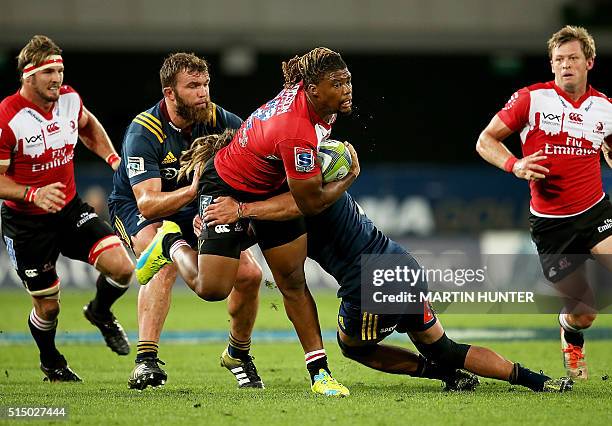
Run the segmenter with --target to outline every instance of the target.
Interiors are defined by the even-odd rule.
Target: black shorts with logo
[[[375,314],[362,311],[360,305],[352,303],[343,299],[340,304],[338,316],[338,326],[347,336],[358,338],[362,341],[376,341],[384,339],[395,331],[400,333],[425,331],[431,327],[437,322],[437,318],[430,304],[426,301],[423,305],[423,312],[419,314]]]
[[[55,268],[56,262],[60,253],[69,258],[82,261],[88,263],[90,251],[96,243],[108,236],[115,235],[108,223],[99,218],[92,207],[76,196],[60,212],[52,214],[32,215],[23,214],[12,209],[3,204],[1,210],[2,234],[11,261],[23,283],[30,292],[35,292],[47,289],[55,284],[58,278]]]
[[[607,194],[602,200],[588,210],[578,215],[564,218],[545,218],[536,216],[532,214],[529,219],[532,239],[536,245],[545,277],[550,281],[554,283],[558,282],[573,272],[587,260],[592,258],[590,251],[597,244],[612,235],[612,205]]]
[[[286,221],[269,221],[250,219],[244,219],[232,224],[222,224],[209,227],[204,224],[198,243],[198,254],[212,254],[239,259],[241,251],[256,243],[264,250],[280,246],[289,243],[307,232],[303,217]],[[221,179],[214,166],[214,157],[206,163],[204,171],[200,180],[199,211],[201,216],[206,207],[212,203],[214,199],[220,196],[230,196],[238,201],[245,202],[261,201],[290,190],[285,185],[272,193],[263,195],[248,193],[234,189]]]

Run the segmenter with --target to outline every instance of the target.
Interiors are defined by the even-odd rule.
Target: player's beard
[[[32,76],[33,80],[33,82],[34,90],[39,97],[46,102],[56,102],[59,98],[59,90],[58,90],[57,95],[53,95],[49,96],[45,91],[44,89],[39,88],[38,82],[36,78],[36,75]],[[52,85],[48,86],[48,88],[52,87],[56,87],[58,89],[61,85],[62,84],[58,84],[56,85]]]
[[[206,108],[200,108],[193,106],[189,105],[176,93],[176,100],[177,114],[185,120],[189,122],[196,123],[206,123],[210,121],[212,117],[212,109],[213,105],[211,101],[207,102]]]

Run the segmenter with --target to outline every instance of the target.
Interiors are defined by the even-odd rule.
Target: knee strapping
[[[374,344],[359,346],[350,346],[343,342],[340,337],[339,333],[337,333],[337,341],[340,348],[344,356],[351,359],[366,356],[370,354],[376,350],[376,345]]]
[[[447,337],[445,333],[440,339],[431,344],[427,344],[415,342],[415,345],[419,351],[427,358],[436,361],[442,365],[457,368],[463,368],[464,366],[466,357],[470,347],[470,345],[457,343]]]

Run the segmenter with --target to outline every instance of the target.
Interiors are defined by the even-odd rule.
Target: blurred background
[[[318,46],[326,46],[341,52],[353,76],[354,114],[339,119],[331,137],[353,142],[360,156],[362,174],[350,190],[381,229],[413,250],[440,253],[446,251],[512,253],[533,253],[527,233],[528,184],[485,163],[474,150],[478,134],[514,91],[529,84],[552,79],[546,48],[548,37],[566,24],[586,26],[597,43],[597,63],[588,76],[594,87],[608,94],[612,91],[612,24],[612,2],[605,0],[517,0],[505,3],[482,0],[310,0],[306,2],[283,0],[236,1],[181,0],[1,0],[0,13],[0,97],[14,93],[19,87],[15,56],[33,34],[47,34],[64,49],[65,81],[80,93],[86,106],[101,120],[119,152],[124,130],[134,116],[162,99],[158,72],[164,57],[173,51],[192,51],[205,57],[211,64],[212,100],[243,118],[278,92],[282,85],[281,62]],[[76,157],[78,192],[105,215],[105,200],[112,187],[110,168],[80,145]],[[63,286],[91,287],[96,279],[89,265],[59,260]],[[0,250],[0,289],[21,287],[2,244]],[[309,265],[310,286],[336,287],[334,282]],[[521,154],[518,136],[507,141],[514,154]],[[605,166],[604,186],[612,179]]]

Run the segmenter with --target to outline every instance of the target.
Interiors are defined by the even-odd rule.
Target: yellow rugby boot
[[[314,376],[314,382],[311,387],[312,392],[317,394],[321,394],[326,396],[341,397],[345,397],[350,395],[349,390],[345,386],[341,384],[326,371],[324,369],[320,369],[318,374]]]
[[[153,277],[160,270],[167,264],[172,263],[172,260],[164,256],[162,248],[162,242],[165,235],[176,233],[180,234],[181,232],[180,228],[176,223],[169,221],[163,221],[162,226],[157,230],[157,234],[143,251],[137,261],[136,268],[136,274],[138,281],[141,285],[147,284]]]

